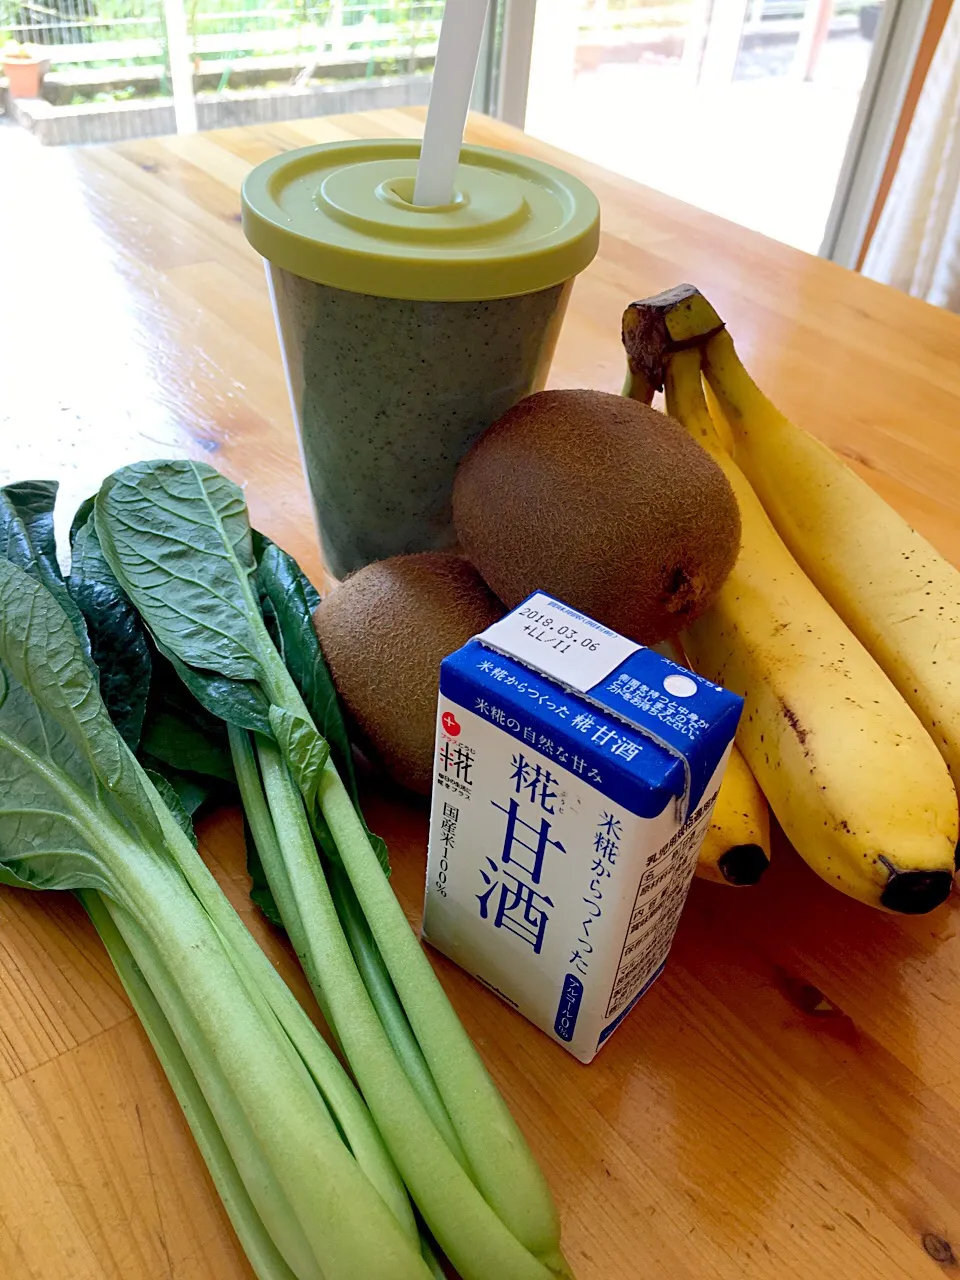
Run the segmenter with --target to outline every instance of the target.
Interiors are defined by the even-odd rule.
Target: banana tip
[[[930,872],[920,871],[901,872],[893,870],[881,896],[881,904],[889,910],[904,914],[925,914],[943,903],[950,893],[954,877],[948,870]]]
[[[735,846],[726,851],[718,860],[718,867],[727,882],[735,886],[752,886],[759,881],[769,866],[769,859],[763,848],[756,844],[745,844]]]

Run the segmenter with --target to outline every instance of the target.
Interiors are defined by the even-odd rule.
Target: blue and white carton
[[[588,1063],[664,968],[739,722],[743,699],[602,626],[544,593],[537,593],[445,660],[441,669],[423,937],[584,1062]]]

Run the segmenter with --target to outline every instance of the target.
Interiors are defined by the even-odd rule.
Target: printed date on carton
[[[533,639],[552,646],[562,653],[569,652],[573,647],[578,646],[590,652],[596,652],[599,648],[599,641],[589,635],[585,635],[570,623],[562,619],[558,619],[531,606],[522,606],[518,611],[518,616],[528,620],[522,630]]]

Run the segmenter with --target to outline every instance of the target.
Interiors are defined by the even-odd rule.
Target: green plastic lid
[[[248,241],[269,262],[303,278],[353,292],[413,300],[471,301],[514,296],[544,289],[572,278],[594,258],[599,241],[599,208],[595,196],[583,183],[550,165],[499,150],[463,146],[452,204],[420,208],[411,204],[420,145],[419,141],[393,139],[338,142],[283,153],[260,164],[247,177],[242,188],[242,224]]]

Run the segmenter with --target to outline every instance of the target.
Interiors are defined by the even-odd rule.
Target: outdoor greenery
[[[364,78],[429,70],[445,0],[185,0],[187,23],[198,70],[219,77],[218,91],[250,82],[285,84],[298,75],[314,83],[329,78]],[[0,0],[0,47],[10,40],[48,48],[53,72],[69,71],[74,103],[116,101],[170,91],[163,0]],[[580,24],[584,43],[629,42],[656,32],[679,32],[689,19],[693,0],[580,0]],[[748,0],[747,28],[800,18],[812,0]],[[857,13],[868,0],[833,0],[835,16]],[[155,84],[140,75],[145,69],[154,72]]]
[[[254,31],[317,31],[358,29],[356,44],[402,42],[425,27],[435,30],[443,12],[443,0],[381,0],[370,4],[359,0],[188,0],[188,23],[193,37],[235,33],[242,39]],[[45,45],[63,45],[163,38],[163,0],[0,0],[0,44],[7,38]],[[692,0],[582,0],[582,25],[587,27],[621,17],[625,26],[684,22]],[[748,10],[750,17],[767,19],[801,17],[809,0],[755,0]],[[868,0],[835,0],[835,15],[858,12]],[[377,27],[387,28],[382,41],[377,39]]]
[[[404,48],[428,34],[435,39],[443,8],[443,0],[382,0],[378,3],[362,3],[357,0],[187,0],[188,29],[202,52],[205,37],[236,36],[235,53],[258,52],[255,33],[269,33],[264,53],[320,49],[332,37],[346,53],[368,48],[389,52],[391,46]],[[10,39],[48,46],[71,46],[103,43],[131,45],[127,51],[118,48],[110,60],[139,61],[143,54],[134,42],[165,41],[163,0],[0,0],[0,44]],[[91,62],[90,50],[62,51],[58,63]],[[216,55],[232,52],[217,46]]]

